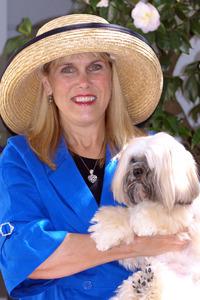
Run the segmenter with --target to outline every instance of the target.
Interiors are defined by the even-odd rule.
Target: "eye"
[[[132,164],[136,163],[136,160],[132,157],[130,161],[131,164],[132,162]]]
[[[76,72],[76,68],[72,65],[65,65],[63,68],[62,66],[61,73],[70,74],[75,73]]]
[[[103,67],[104,66],[100,63],[92,63],[88,68],[89,71],[91,72],[95,71],[93,72],[101,70]]]

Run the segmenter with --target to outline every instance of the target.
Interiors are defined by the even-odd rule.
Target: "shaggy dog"
[[[165,235],[179,233],[180,238],[190,238],[190,244],[184,251],[167,253],[154,257],[141,257],[119,261],[123,266],[130,270],[140,269],[123,282],[117,290],[113,300],[200,300],[200,211],[198,198],[200,191],[199,182],[195,162],[192,156],[177,140],[165,133],[159,133],[153,136],[134,138],[122,152],[113,181],[112,188],[116,201],[123,204],[115,207],[106,206],[99,209],[92,220],[93,225],[90,226],[91,237],[95,240],[97,248],[102,251],[106,250],[123,242],[128,244],[134,241],[134,234],[141,236]]]

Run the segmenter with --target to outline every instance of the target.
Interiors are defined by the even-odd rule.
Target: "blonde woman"
[[[0,113],[6,125],[18,135],[9,139],[0,159],[0,266],[8,292],[15,298],[31,300],[94,299],[106,300],[112,297],[117,286],[129,276],[129,272],[117,263],[117,259],[139,256],[155,255],[168,251],[182,249],[186,244],[175,236],[139,237],[130,245],[121,245],[104,252],[98,251],[88,232],[91,218],[100,205],[116,205],[110,188],[117,161],[114,156],[132,137],[142,133],[134,126],[149,117],[158,103],[162,87],[162,72],[156,55],[142,37],[125,28],[110,24],[100,17],[89,15],[69,15],[52,20],[40,29],[37,36],[27,44],[12,58],[3,75],[0,87]]]

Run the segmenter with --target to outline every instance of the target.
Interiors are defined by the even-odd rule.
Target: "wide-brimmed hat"
[[[94,15],[82,14],[75,14],[66,16],[59,17],[45,24],[38,32],[37,36],[31,40],[16,53],[10,61],[1,79],[0,88],[0,113],[7,126],[13,131],[17,133],[25,133],[36,111],[39,88],[41,84],[38,74],[38,68],[48,62],[67,55],[89,52],[104,52],[112,54],[115,58],[116,67],[125,101],[127,102],[128,111],[134,124],[142,122],[148,118],[156,108],[161,94],[162,86],[162,73],[159,61],[155,53],[142,36],[122,26],[110,24],[102,18]]]

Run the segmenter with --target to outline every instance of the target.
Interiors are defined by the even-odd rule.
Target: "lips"
[[[95,95],[78,95],[71,98],[71,99],[74,103],[81,104],[91,104],[95,102],[97,98]]]

